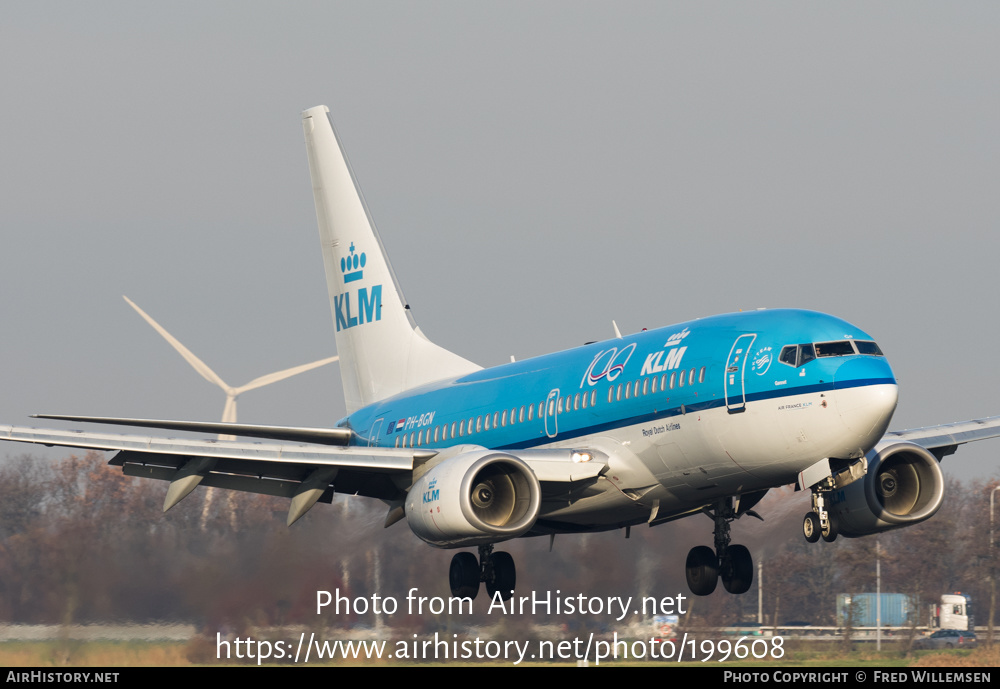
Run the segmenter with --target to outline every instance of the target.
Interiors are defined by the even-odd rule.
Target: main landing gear
[[[449,575],[451,592],[454,597],[473,599],[477,596],[481,582],[485,582],[487,591],[492,599],[498,591],[503,601],[511,599],[516,581],[516,574],[514,560],[510,554],[502,551],[493,553],[493,544],[479,545],[479,560],[470,552],[458,552],[452,559]]]
[[[803,533],[807,542],[814,543],[821,538],[827,542],[833,542],[837,538],[839,531],[835,515],[826,509],[826,500],[824,496],[830,493],[831,488],[822,483],[812,487],[812,510],[805,515],[803,522]]]
[[[686,574],[688,586],[693,594],[703,596],[711,594],[715,590],[720,577],[727,592],[734,594],[742,594],[749,590],[753,580],[753,563],[751,554],[744,545],[730,545],[730,523],[742,515],[734,508],[732,498],[727,498],[718,502],[714,510],[707,508],[703,510],[715,521],[714,536],[715,551],[706,546],[697,546],[689,552],[686,562]],[[745,513],[760,518],[757,514],[751,511]]]

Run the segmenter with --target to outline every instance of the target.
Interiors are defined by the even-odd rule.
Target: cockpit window
[[[857,354],[873,356],[884,356],[877,344],[871,341],[844,340],[844,341],[827,342],[811,344],[789,345],[782,348],[778,361],[794,367],[800,367],[818,357],[828,357],[847,356]]]
[[[816,357],[822,357],[846,356],[855,354],[854,348],[849,340],[844,341],[817,343],[815,345]]]
[[[813,344],[807,343],[799,345],[790,345],[783,347],[779,356],[779,361],[794,367],[799,367],[816,358]]]
[[[871,341],[855,341],[855,345],[857,348],[859,354],[877,356],[884,356],[882,352],[876,343]]]
[[[796,345],[784,346],[779,356],[779,361],[794,367],[797,365],[797,352],[798,348]]]
[[[813,344],[807,343],[799,346],[799,360],[798,365],[801,366],[810,361],[814,360],[816,357],[816,353]]]

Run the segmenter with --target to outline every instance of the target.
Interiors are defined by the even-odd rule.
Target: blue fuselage
[[[763,310],[714,316],[495,367],[418,388],[365,407],[341,422],[355,430],[356,444],[389,447],[445,448],[461,444],[511,451],[545,446],[598,449],[616,457],[614,492],[642,491],[635,522],[654,498],[665,509],[680,512],[714,498],[793,482],[798,471],[823,458],[859,458],[884,434],[896,404],[896,383],[888,362],[865,332],[836,317],[804,310]]]

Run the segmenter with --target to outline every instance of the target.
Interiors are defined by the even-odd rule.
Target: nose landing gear
[[[485,582],[487,591],[492,599],[498,592],[504,601],[511,599],[516,582],[516,572],[514,560],[510,554],[502,551],[493,553],[493,544],[479,545],[479,560],[470,552],[458,552],[452,559],[449,574],[449,579],[452,595],[459,598],[475,599],[479,591],[480,582]]]
[[[812,510],[805,515],[803,523],[803,533],[807,542],[814,543],[818,541],[820,537],[826,542],[832,542],[836,540],[839,532],[836,516],[827,510],[825,497],[833,488],[822,482],[812,488]]]
[[[811,492],[812,510],[805,515],[803,522],[803,533],[807,542],[816,543],[820,537],[827,542],[834,542],[840,532],[836,514],[828,510],[828,501],[835,490],[841,489],[865,477],[868,471],[868,461],[866,455],[862,454],[855,459],[845,458],[823,458],[799,473],[798,490],[809,488]]]

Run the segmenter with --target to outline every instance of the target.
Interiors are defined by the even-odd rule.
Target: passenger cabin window
[[[705,379],[706,367],[702,366],[699,372],[698,382],[703,383]]]

